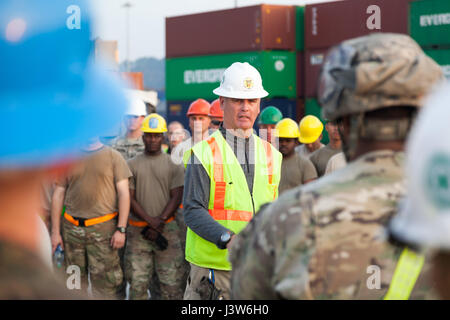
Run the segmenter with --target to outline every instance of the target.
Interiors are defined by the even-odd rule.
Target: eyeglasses
[[[212,120],[211,123],[216,126],[219,126],[221,122],[222,121],[216,120]]]

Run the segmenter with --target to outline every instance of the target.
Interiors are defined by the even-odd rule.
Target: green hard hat
[[[280,110],[277,108],[273,106],[268,106],[260,113],[259,120],[258,124],[277,124],[281,119],[282,121],[283,116]]]

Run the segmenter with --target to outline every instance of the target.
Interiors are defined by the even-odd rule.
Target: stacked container
[[[297,110],[296,121],[299,122],[303,117],[305,113],[304,107],[305,103],[304,96],[305,98],[305,83],[304,48],[305,50],[304,41],[304,33],[305,35],[304,26],[304,22],[305,6],[296,6],[296,46],[297,68]]]
[[[375,32],[408,33],[408,0],[345,0],[318,4],[306,5],[305,12],[304,40],[305,44],[304,60],[305,74],[304,82],[305,90],[305,114],[312,114],[319,117],[323,121],[321,117],[320,108],[316,99],[316,89],[320,70],[328,50],[333,46],[345,40]],[[325,130],[323,142],[327,143],[328,136]]]
[[[270,105],[275,105],[282,111],[284,116],[296,119],[297,111],[297,73],[296,40],[296,11],[294,6],[260,5],[233,9],[166,18],[166,93],[168,122],[178,120],[187,127],[188,121],[186,114],[187,109],[192,101],[198,98],[202,98],[211,101],[217,98],[211,91],[219,86],[223,71],[234,62],[248,62],[258,69],[262,76],[264,88],[269,92],[269,96],[262,100],[261,108]]]
[[[424,49],[425,53],[435,60],[442,67],[445,77],[450,81],[450,1],[440,0],[423,0],[410,3],[409,31],[412,38]]]
[[[143,73],[144,72],[120,72],[120,74],[123,80],[127,83],[129,88],[130,88],[138,90],[144,90]]]

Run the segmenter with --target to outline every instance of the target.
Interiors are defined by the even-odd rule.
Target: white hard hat
[[[213,91],[214,94],[224,97],[242,99],[253,99],[266,97],[269,93],[265,91],[262,85],[262,79],[258,70],[245,61],[245,63],[235,62],[223,72],[220,86]]]
[[[450,250],[450,139],[450,127],[448,123],[450,116],[450,85],[446,84],[433,93],[426,101],[423,108],[411,133],[407,146],[407,156],[406,175],[408,179],[408,196],[399,212],[391,221],[390,230],[395,237],[404,242],[417,245],[423,248],[437,248]]]
[[[128,101],[129,99],[129,105],[126,114],[130,115],[139,116],[146,116],[147,114],[146,106],[144,102],[138,95],[131,91],[127,91]]]

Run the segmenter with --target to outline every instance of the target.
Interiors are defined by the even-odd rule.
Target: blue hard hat
[[[119,81],[114,74],[101,70],[93,61],[94,43],[91,39],[91,12],[86,0],[1,0],[0,5],[0,88],[0,169],[42,166],[83,155],[79,148],[90,139],[101,135],[119,124],[128,105]]]

